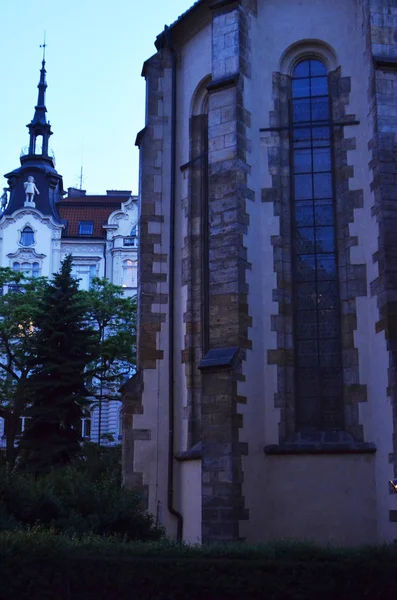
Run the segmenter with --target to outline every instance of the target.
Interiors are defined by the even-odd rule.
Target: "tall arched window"
[[[296,401],[297,428],[301,430],[324,429],[342,429],[342,381],[339,290],[336,246],[331,137],[331,121],[327,71],[325,65],[317,60],[302,60],[295,68],[292,79],[291,134],[293,179],[293,250],[295,301]]]
[[[25,247],[30,246],[34,244],[34,234],[33,229],[29,226],[25,226],[21,233],[20,244]]]

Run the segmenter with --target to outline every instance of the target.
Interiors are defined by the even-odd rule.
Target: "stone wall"
[[[202,408],[202,494],[203,540],[239,540],[239,521],[248,518],[242,493],[242,455],[247,454],[247,444],[239,441],[239,431],[242,425],[242,417],[238,412],[238,403],[247,401],[238,395],[238,382],[243,380],[241,361],[245,350],[251,347],[248,330],[253,321],[249,314],[246,272],[249,268],[243,236],[248,230],[249,222],[245,203],[254,197],[247,185],[248,166],[246,160],[250,116],[244,109],[244,77],[250,73],[247,16],[244,8],[235,2],[215,3],[213,10],[213,62],[212,83],[208,88],[209,94],[208,195],[209,215],[209,348],[241,348],[236,363],[223,370],[215,366],[202,370],[203,385]]]
[[[394,476],[397,477],[397,248],[396,228],[397,224],[397,38],[396,32],[397,22],[397,7],[394,0],[368,0],[366,4],[368,33],[367,37],[368,49],[374,63],[369,82],[370,117],[373,128],[373,136],[369,143],[372,159],[369,166],[373,174],[372,188],[374,199],[372,213],[375,217],[379,227],[378,249],[372,259],[378,264],[379,276],[371,282],[371,294],[377,297],[379,320],[376,324],[376,332],[385,336],[389,355],[388,383],[387,394],[392,405],[393,433],[393,451],[388,458],[394,469]],[[390,510],[390,520],[395,522],[395,511]]]
[[[165,329],[168,305],[168,231],[164,224],[169,221],[169,190],[166,185],[170,178],[163,173],[169,169],[170,119],[169,105],[170,89],[171,57],[169,49],[163,49],[145,63],[143,73],[147,82],[147,104],[146,127],[138,136],[140,151],[140,214],[139,221],[140,241],[138,255],[138,291],[137,358],[138,372],[124,387],[123,400],[123,464],[124,482],[128,487],[144,490],[149,509],[154,513],[159,499],[154,491],[157,483],[155,474],[158,470],[157,459],[153,459],[153,450],[159,443],[158,404],[160,400],[158,394],[150,394],[150,387],[161,377],[163,385],[167,385],[165,350],[167,346]],[[163,456],[164,463],[161,472],[163,476],[161,502],[166,505],[167,484],[166,479],[166,455]],[[164,405],[161,410],[163,414],[162,421],[166,423],[166,410],[167,395],[163,399]],[[143,395],[148,384],[150,397],[143,404]],[[153,488],[148,485],[148,481],[152,482]]]

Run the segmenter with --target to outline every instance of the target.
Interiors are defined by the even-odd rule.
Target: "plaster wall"
[[[180,479],[181,483],[180,490],[180,508],[184,519],[183,536],[183,542],[191,544],[196,544],[201,542],[202,535],[201,528],[202,517],[201,496],[201,480],[202,476],[201,459],[183,461],[180,465]]]
[[[262,519],[258,514],[257,527],[251,531],[250,541],[255,542],[274,539],[298,539],[340,545],[356,545],[377,543],[375,476],[375,459],[372,455],[309,456],[308,455],[267,457],[264,461],[262,477],[271,493],[262,495]],[[264,537],[261,532],[266,532]]]

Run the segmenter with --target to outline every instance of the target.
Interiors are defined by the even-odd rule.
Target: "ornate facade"
[[[146,124],[138,138],[141,160],[138,353],[138,374],[124,387],[124,483],[144,490],[148,505],[171,534],[188,541],[235,540],[263,541],[278,538],[303,538],[343,544],[373,543],[397,539],[397,500],[389,488],[389,479],[397,476],[396,302],[397,298],[396,255],[397,44],[395,38],[397,10],[394,0],[284,0],[201,0],[156,38],[156,53],[145,62],[143,73],[147,83]]]
[[[38,100],[33,119],[29,125],[29,146],[27,152],[22,154],[20,167],[7,174],[8,185],[2,198],[2,211],[0,215],[0,265],[18,270],[30,275],[51,277],[59,269],[61,261],[70,252],[73,256],[73,270],[82,287],[88,289],[92,277],[106,277],[115,284],[123,286],[127,295],[136,296],[137,258],[137,199],[128,191],[109,191],[103,196],[89,196],[84,190],[71,188],[64,192],[62,176],[55,170],[55,162],[49,147],[49,138],[52,134],[50,124],[47,120],[45,102],[46,78],[44,59],[40,75]],[[111,433],[117,443],[121,438],[120,413],[120,402],[107,402],[102,407],[100,428],[98,408],[83,421],[83,436],[97,442],[99,434]],[[0,418],[0,445],[5,445],[4,421]],[[24,418],[20,427],[24,428]]]

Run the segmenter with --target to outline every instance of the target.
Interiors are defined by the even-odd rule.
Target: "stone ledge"
[[[240,74],[235,74],[233,75],[214,80],[207,87],[208,94],[209,93],[217,92],[227,88],[236,86],[239,80]]]
[[[179,461],[182,461],[197,460],[202,458],[202,444],[203,443],[199,442],[198,443],[188,450],[184,452],[179,453],[175,455],[175,459]]]
[[[373,60],[375,68],[384,69],[397,70],[397,58],[393,57],[383,56],[373,56]]]
[[[239,351],[240,350],[238,346],[233,347],[229,347],[219,348],[210,349],[200,362],[198,367],[200,370],[209,369],[223,369],[232,368],[235,363],[238,359]]]
[[[287,441],[278,445],[268,445],[264,447],[264,454],[269,455],[308,454],[345,454],[364,453],[373,454],[377,450],[375,444],[367,442],[357,442],[349,433],[342,431],[320,431],[309,433],[299,433],[295,434]]]
[[[146,125],[144,128],[137,133],[135,142],[135,146],[139,148],[140,148],[141,144],[143,140],[144,135],[147,129]]]
[[[209,6],[210,10],[226,9],[226,12],[233,10],[240,4],[240,0],[214,0]]]

